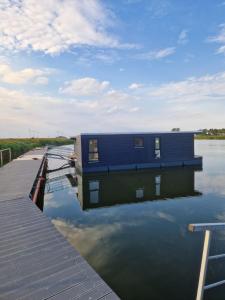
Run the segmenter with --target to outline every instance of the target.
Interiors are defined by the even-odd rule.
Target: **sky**
[[[61,135],[72,136],[82,132],[90,132],[163,131],[178,127],[182,130],[195,130],[205,128],[225,128],[225,1],[219,0],[84,0],[0,0],[0,137],[49,137]]]

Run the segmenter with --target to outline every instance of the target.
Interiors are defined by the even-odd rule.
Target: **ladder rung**
[[[225,280],[224,280],[214,283],[204,286],[204,290],[205,290],[215,287],[219,286],[223,284],[225,284]]]
[[[225,254],[219,254],[217,255],[209,256],[208,258],[209,260],[221,258],[225,257]]]

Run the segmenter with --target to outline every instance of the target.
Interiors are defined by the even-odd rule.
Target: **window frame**
[[[145,193],[144,187],[141,187],[137,188],[135,192],[136,192],[136,199],[143,199],[144,197],[144,191]]]
[[[159,137],[155,137],[154,140],[154,156],[156,160],[161,159],[161,138]]]
[[[142,137],[137,137],[139,136],[135,137],[134,138],[134,148],[144,148],[144,138]],[[137,145],[136,141],[138,140],[141,140],[142,141],[142,145],[141,146]]]
[[[94,205],[95,204],[97,205],[100,201],[99,197],[100,193],[100,181],[98,180],[91,180],[88,182],[89,192],[89,200],[90,204]],[[98,199],[96,200],[93,199]]]
[[[161,175],[157,175],[156,177],[155,175],[155,196],[160,196],[161,194]]]
[[[98,139],[96,138],[92,138],[88,140],[88,163],[95,163],[99,162],[99,152],[98,143]],[[96,146],[93,147],[96,147],[97,150],[90,151],[90,143],[91,141],[95,141],[96,142]],[[92,155],[95,156],[97,153],[97,157],[96,159],[94,158],[90,159],[91,154]]]

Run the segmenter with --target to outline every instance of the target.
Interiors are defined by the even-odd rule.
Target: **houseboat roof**
[[[89,136],[94,135],[92,136],[101,135],[126,135],[130,134],[135,135],[139,135],[160,134],[197,134],[202,132],[200,131],[157,131],[153,132],[104,132],[86,133],[82,133],[79,135],[85,135]]]

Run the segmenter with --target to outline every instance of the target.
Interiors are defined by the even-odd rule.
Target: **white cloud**
[[[133,90],[138,89],[144,86],[142,85],[144,84],[136,83],[132,83],[129,87],[129,89]]]
[[[56,135],[59,128],[64,134],[71,135],[81,132],[94,130],[99,131],[110,130],[121,127],[121,123],[129,114],[136,115],[138,108],[135,98],[125,93],[115,90],[109,91],[104,94],[99,94],[94,98],[88,99],[79,99],[69,98],[65,99],[61,98],[47,96],[42,94],[31,93],[0,87],[0,137],[19,136],[29,136],[29,128],[37,132],[39,136]],[[114,116],[118,116],[121,121],[116,124],[113,123]],[[113,118],[107,116],[113,114]]]
[[[166,99],[171,102],[182,102],[180,103],[189,102],[195,102],[216,101],[214,100],[221,101],[225,101],[225,72],[215,74],[211,75],[207,75],[200,77],[192,77],[185,80],[184,81],[172,82],[165,84],[163,84],[158,87],[153,87],[150,92],[149,95],[153,97],[157,97]]]
[[[124,47],[133,47],[133,45],[126,44],[120,45],[117,39],[107,34],[107,27],[112,26],[112,14],[97,0],[42,0],[22,0],[18,1],[4,0],[0,5],[0,44],[2,48],[13,50],[26,50],[41,51],[50,54],[56,54],[65,51],[74,46],[90,45],[91,46]]]
[[[35,84],[46,85],[48,84],[48,78],[43,76],[39,77],[37,77],[34,82]]]
[[[185,30],[185,29],[181,31],[178,37],[178,44],[183,44],[181,45],[187,44],[188,40],[188,37],[187,36],[188,30]]]
[[[140,110],[140,107],[133,107],[128,110],[131,112],[136,112]]]
[[[170,13],[172,7],[173,7],[171,2],[166,0],[161,1],[157,0],[155,1],[149,1],[147,8],[147,10],[150,12],[150,16],[153,18],[160,18],[164,17],[169,14],[169,11]]]
[[[108,87],[109,87],[109,83],[108,81],[104,81],[100,82],[94,78],[86,77],[84,78],[76,79],[66,83],[64,87],[60,88],[60,92],[66,94],[76,96],[92,96],[98,94],[102,92]]]
[[[204,194],[216,194],[220,195],[224,197],[225,195],[225,190],[224,179],[225,173],[223,172],[220,173],[222,174],[217,174],[216,176],[216,173],[212,176],[206,172],[205,171],[204,177],[198,176],[198,186],[199,190],[203,190],[204,192]],[[217,166],[213,163],[213,158],[210,159],[212,159],[211,164],[212,162],[212,167],[210,164],[210,167],[214,170],[213,168]],[[224,162],[221,162],[221,167],[224,167]],[[222,149],[221,154],[223,154],[224,153]],[[209,159],[211,158],[208,158],[208,160],[207,164],[209,163]],[[218,149],[217,151],[220,151],[218,146],[217,150]]]
[[[215,42],[221,44],[221,46],[217,49],[217,53],[220,54],[224,54],[225,56],[225,24],[221,24],[220,26],[220,30],[218,34],[216,36],[210,37],[209,36],[208,41],[213,42]]]
[[[225,45],[220,47],[219,48],[217,51],[218,54],[224,54],[225,56]]]
[[[77,248],[79,252],[84,253],[82,254],[87,255],[90,253],[95,253],[95,259],[97,264],[103,266],[107,265],[108,258],[108,254],[114,251],[113,245],[105,245],[104,253],[100,253],[98,250],[99,245],[101,245],[101,241],[105,241],[109,238],[116,233],[121,232],[123,224],[115,222],[108,224],[94,224],[91,226],[76,226],[71,223],[65,221],[60,219],[56,219],[52,222],[57,228],[63,236],[64,235],[69,241],[69,242]],[[89,242],[87,245],[87,239]]]
[[[112,64],[120,60],[121,60],[121,58],[117,51],[108,48],[102,49],[97,48],[93,49],[94,48],[89,48],[87,49],[83,48],[82,51],[73,52],[74,57],[75,55],[75,59],[74,63],[84,66],[90,66],[94,63],[99,62],[99,61],[104,63],[105,64]]]
[[[97,53],[93,56],[89,58],[92,59],[96,59],[102,61],[104,63],[109,64],[113,64],[115,62],[120,60],[121,59],[117,52],[114,50],[109,50],[108,48],[106,52],[106,50],[101,50],[97,51]]]
[[[144,88],[136,89],[135,93],[130,89],[121,90],[105,88],[101,88],[104,81],[100,82],[95,79],[97,86],[98,93],[93,94],[83,97],[83,90],[78,90],[82,94],[74,96],[72,95],[60,97],[47,96],[43,94],[34,93],[0,87],[0,136],[26,136],[29,134],[28,129],[39,132],[39,136],[54,135],[60,129],[65,135],[72,136],[79,132],[130,131],[169,130],[174,127],[179,127],[184,130],[212,127],[224,127],[225,95],[225,72],[205,76],[188,78],[182,81],[170,82],[159,85],[147,85],[146,83]]]
[[[162,49],[147,52],[136,55],[136,58],[146,60],[159,60],[164,58],[170,56],[175,53],[176,48],[174,47],[170,47]]]
[[[40,70],[42,69],[37,69],[27,68],[20,70],[13,70],[9,64],[5,63],[0,63],[0,81],[11,84],[24,84],[32,82],[36,84],[47,84],[49,79],[45,76],[48,75],[53,71],[49,69]]]

